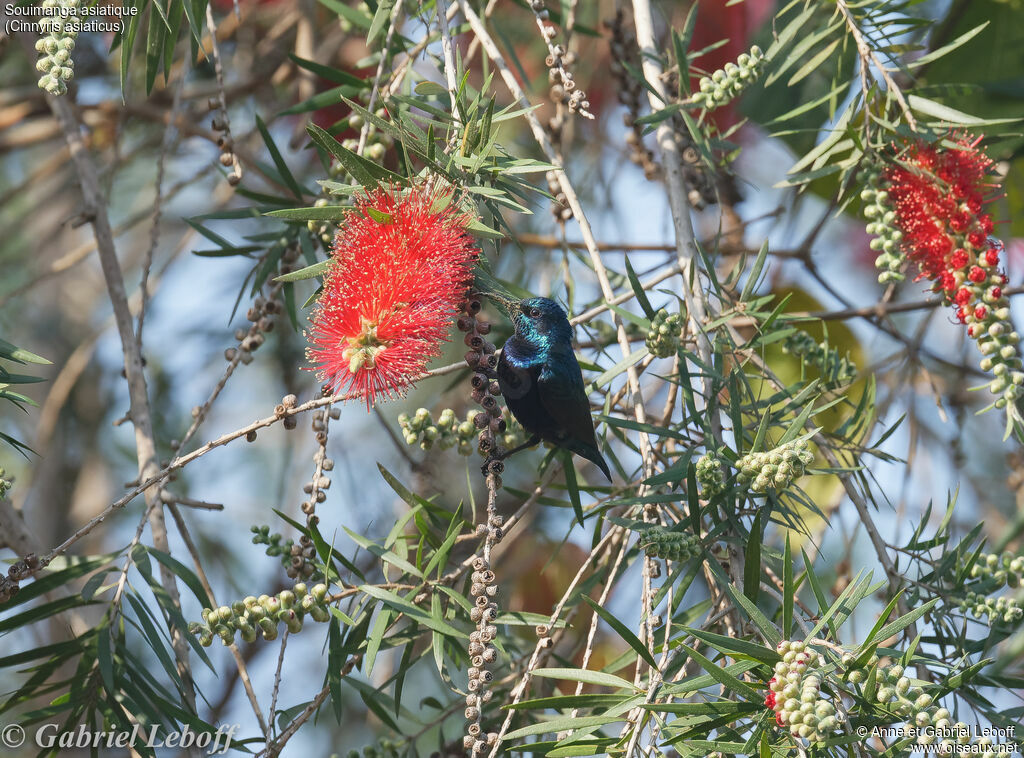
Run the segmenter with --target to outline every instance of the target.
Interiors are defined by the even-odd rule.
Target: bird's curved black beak
[[[503,295],[493,292],[483,292],[484,296],[500,305],[506,312],[511,317],[518,309],[520,301],[516,299],[507,297]]]

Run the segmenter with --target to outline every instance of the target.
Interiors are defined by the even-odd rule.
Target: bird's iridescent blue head
[[[566,312],[553,300],[542,297],[535,297],[509,303],[509,312],[515,328],[516,335],[530,342],[543,342],[572,343],[572,329],[568,321]]]

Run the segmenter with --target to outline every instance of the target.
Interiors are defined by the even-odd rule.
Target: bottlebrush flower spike
[[[315,365],[320,380],[328,383],[335,392],[344,391],[365,398],[368,409],[382,396],[401,395],[424,370],[430,358],[438,354],[466,292],[479,251],[465,229],[470,219],[451,202],[451,197],[417,188],[405,191],[395,188],[372,191],[357,201],[355,210],[337,231],[332,250],[333,261],[324,278],[324,286],[307,333],[307,359]]]
[[[954,314],[977,342],[984,357],[980,367],[996,375],[988,387],[997,398],[991,407],[1007,409],[1007,436],[1015,425],[1024,429],[1024,419],[1016,403],[1024,394],[1024,371],[1018,349],[1020,338],[1010,321],[1009,299],[1002,293],[1008,278],[999,269],[1002,244],[992,236],[993,220],[983,207],[991,198],[992,183],[988,174],[993,161],[977,148],[980,140],[954,134],[950,139],[956,146],[915,142],[903,146],[893,162],[881,168],[871,166],[865,174],[867,186],[861,197],[868,203],[864,214],[869,217],[868,231],[879,236],[871,245],[880,252],[876,265],[883,270],[880,282],[902,280],[899,270],[907,259],[917,264],[920,278],[927,278],[946,303],[954,306]]]

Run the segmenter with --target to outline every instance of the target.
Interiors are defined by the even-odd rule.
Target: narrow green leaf
[[[301,200],[304,194],[302,189],[292,174],[287,164],[283,158],[261,117],[257,114],[255,117],[256,125],[267,147],[276,168],[287,186],[293,193],[297,199]]]
[[[638,655],[654,669],[658,669],[658,663],[651,652],[627,626],[620,621],[610,612],[586,595],[581,595],[582,599],[593,609],[595,613],[603,619]]]
[[[376,556],[386,563],[390,563],[403,571],[416,577],[422,579],[423,575],[414,565],[390,551],[342,525],[345,532],[358,544],[369,552]]]
[[[563,459],[563,470],[565,474],[566,486],[575,515],[578,522],[581,526],[584,524],[584,517],[576,475],[573,460],[573,454],[567,450],[562,450],[560,453]]]
[[[698,663],[712,678],[723,686],[750,701],[756,701],[760,699],[756,691],[732,674],[726,669],[718,666],[694,649],[686,645],[679,646],[688,653],[692,659]]]
[[[620,677],[603,672],[571,668],[542,668],[534,671],[534,676],[572,681],[636,691],[632,683]]]
[[[460,638],[468,638],[468,635],[455,628],[442,619],[434,618],[430,612],[399,596],[395,593],[372,585],[361,585],[360,590],[403,613],[412,620],[426,627],[451,637]]]
[[[274,281],[281,281],[290,282],[304,280],[322,276],[329,268],[331,264],[331,260],[325,260],[317,263],[289,273],[274,278]]]
[[[379,0],[374,16],[367,35],[367,45],[372,46],[375,41],[386,31],[389,25],[392,11],[398,0]]]

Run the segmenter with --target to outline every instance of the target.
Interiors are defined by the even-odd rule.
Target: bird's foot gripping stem
[[[522,450],[537,445],[540,441],[539,436],[533,436],[524,443],[516,447],[506,451],[498,448],[488,454],[481,468],[481,472],[485,477],[491,473],[499,475],[504,471],[504,465],[503,461],[512,455]]]

